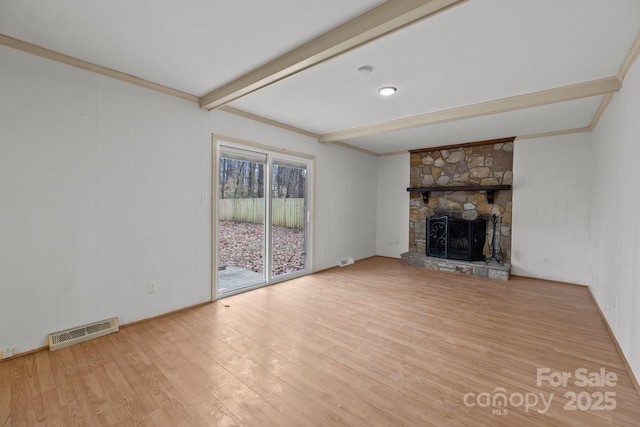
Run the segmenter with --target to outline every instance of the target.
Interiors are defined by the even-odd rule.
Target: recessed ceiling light
[[[364,76],[369,74],[373,71],[373,67],[368,65],[365,65],[358,68],[357,71],[358,74]]]
[[[385,86],[378,89],[378,93],[383,96],[388,96],[392,95],[397,92],[397,87],[393,86]]]

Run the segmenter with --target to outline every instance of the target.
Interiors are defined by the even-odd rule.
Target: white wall
[[[588,276],[588,246],[591,190],[590,186],[591,160],[591,136],[588,132],[535,139],[516,140],[514,147],[514,164],[512,238],[512,274],[582,284],[586,284]]]
[[[378,158],[377,177],[377,230],[376,251],[377,255],[399,258],[402,253],[408,252],[409,248],[409,194],[405,189],[410,186],[410,161],[409,152],[399,155],[382,157]]]
[[[640,323],[640,276],[639,272],[640,252],[640,229],[638,218],[640,210],[640,170],[638,166],[640,159],[640,105],[640,64],[637,60],[626,79],[620,92],[615,95],[593,132],[595,166],[593,172],[591,238],[589,246],[590,275],[589,284],[595,297],[624,352],[637,378],[640,378],[640,335],[637,330]]]
[[[199,161],[209,147],[201,137],[200,112],[195,105],[87,72],[6,48],[0,47],[0,225],[0,287],[0,346],[14,346],[21,352],[45,345],[47,333],[116,315],[123,322],[130,322],[210,299],[208,251],[201,238],[209,233],[207,208],[199,204],[199,194],[208,188],[208,173]],[[148,294],[146,288],[148,280],[157,280],[158,293]]]
[[[366,257],[374,254],[376,222],[375,157],[331,145],[321,144],[312,139],[221,112],[205,112],[195,104],[0,46],[0,243],[0,348],[14,345],[18,353],[45,345],[47,333],[116,315],[123,324],[211,300],[210,204],[201,202],[201,194],[210,194],[211,132],[317,155],[317,250],[316,269],[333,266],[341,256]],[[147,294],[147,281],[157,280],[158,292]],[[359,219],[353,213],[364,213]]]
[[[335,266],[340,258],[352,257],[356,260],[375,256],[376,228],[376,157],[330,144],[322,144],[322,150],[318,152],[316,171],[317,175],[316,198],[316,270]]]
[[[640,377],[640,335],[636,332],[640,321],[640,276],[638,266],[640,258],[640,228],[637,218],[640,207],[640,169],[637,164],[640,156],[640,66],[637,62],[627,77],[620,92],[616,94],[593,132],[536,139],[516,141],[514,153],[513,242],[513,274],[557,280],[588,285],[594,295],[635,374],[636,378]]]

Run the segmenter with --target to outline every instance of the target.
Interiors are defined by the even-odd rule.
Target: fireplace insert
[[[482,219],[470,220],[456,219],[446,216],[435,217],[427,218],[427,236],[426,255],[428,256],[467,261],[484,261],[485,257],[483,253],[486,237],[486,221]]]

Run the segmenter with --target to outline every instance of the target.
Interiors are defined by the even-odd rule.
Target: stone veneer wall
[[[410,186],[416,187],[471,185],[504,185],[513,183],[513,140],[509,142],[488,143],[481,145],[471,144],[457,148],[433,150],[411,150]],[[502,259],[505,263],[510,263],[511,253],[512,191],[508,190],[495,191],[494,204],[488,204],[485,191],[462,191],[430,192],[428,202],[425,206],[421,193],[411,193],[410,202],[409,235],[409,251],[424,254],[426,249],[426,217],[448,215],[455,218],[472,219],[480,218],[487,220],[487,236],[484,253],[489,257],[492,228],[491,218],[494,213],[499,219],[496,240],[501,251]]]

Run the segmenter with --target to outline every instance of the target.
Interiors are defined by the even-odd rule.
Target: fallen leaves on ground
[[[263,273],[264,245],[264,226],[260,224],[234,221],[220,221],[218,228],[218,262],[220,267],[227,266],[235,266],[259,273]],[[305,238],[302,230],[280,226],[272,226],[273,276],[289,273],[303,269],[305,262]]]

